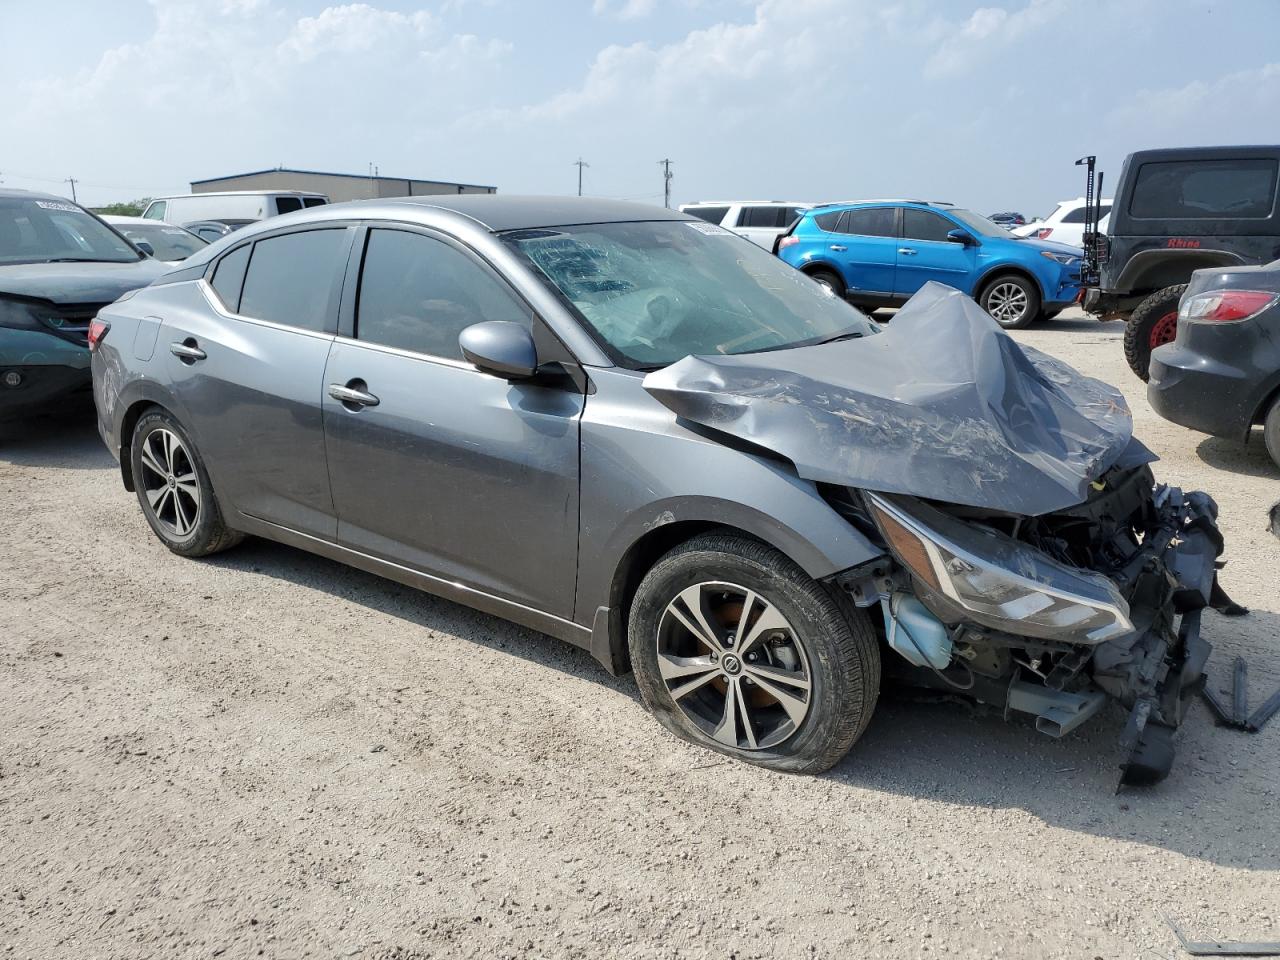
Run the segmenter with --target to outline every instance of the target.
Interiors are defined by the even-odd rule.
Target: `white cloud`
[[[1280,114],[1280,62],[1273,62],[1258,68],[1234,72],[1212,80],[1194,80],[1180,87],[1139,90],[1108,113],[1106,120],[1109,127],[1123,129],[1135,127],[1158,130],[1174,144],[1186,143],[1188,138],[1197,143],[1226,142],[1256,142],[1271,139],[1265,132],[1242,136],[1240,118],[1247,117],[1266,125]]]
[[[621,20],[632,20],[646,17],[652,13],[656,6],[656,0],[620,0],[616,2],[612,0],[593,0],[593,12],[597,15],[609,15]]]
[[[300,18],[279,48],[281,53],[305,62],[330,53],[346,54],[364,52],[389,41],[406,41],[413,43],[427,36],[435,26],[433,15],[426,11],[419,11],[409,14],[383,10],[364,3],[325,8],[317,16]]]
[[[963,25],[947,33],[925,66],[926,76],[941,77],[964,72],[977,63],[1008,50],[1031,34],[1045,27],[1070,10],[1065,0],[1030,0],[1023,9],[1011,11],[1003,7],[983,7],[974,11]]]

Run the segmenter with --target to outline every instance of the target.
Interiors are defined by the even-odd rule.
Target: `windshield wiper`
[[[105,263],[126,263],[135,261],[111,259],[96,257],[61,257],[59,258],[51,258],[41,261],[45,263],[81,263],[79,262],[94,263],[100,262]]]
[[[864,331],[858,330],[853,331],[846,331],[834,334],[830,336],[813,342],[813,345],[820,345],[849,340],[862,338],[866,335]]]

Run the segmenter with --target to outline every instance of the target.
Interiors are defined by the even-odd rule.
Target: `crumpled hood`
[[[1038,515],[1069,507],[1086,499],[1088,485],[1121,458],[1136,465],[1156,458],[1132,437],[1131,415],[1119,391],[1009,337],[975,302],[952,288],[929,282],[902,308],[882,333],[864,338],[773,352],[728,356],[689,357],[645,377],[644,389],[682,418],[772,451],[792,461],[801,477],[814,481],[915,496],[1025,515]]]
[[[59,304],[108,303],[114,301],[127,292],[146,286],[172,269],[169,265],[150,259],[126,263],[94,262],[8,264],[0,266],[0,293],[47,300]]]

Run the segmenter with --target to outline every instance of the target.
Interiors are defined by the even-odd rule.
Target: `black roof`
[[[39,191],[33,191],[14,188],[10,188],[0,187],[0,197],[9,198],[29,199],[33,198],[62,201],[63,202],[72,202],[67,198]]]
[[[277,167],[191,181],[190,185],[212,183],[272,173],[296,174],[369,180],[405,181],[446,185],[478,189],[495,190],[498,188],[490,185],[468,184],[451,181],[416,177],[398,177],[379,174],[374,175],[324,171],[307,170],[292,168]]]

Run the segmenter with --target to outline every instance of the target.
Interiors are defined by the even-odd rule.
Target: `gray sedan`
[[[229,548],[248,533],[294,545],[535,628],[587,649],[612,673],[634,669],[645,703],[664,726],[685,739],[778,770],[818,772],[840,760],[869,724],[884,674],[1029,714],[1045,734],[1063,736],[1115,699],[1128,711],[1126,776],[1132,783],[1160,779],[1173,759],[1169,740],[1209,652],[1197,629],[1221,546],[1210,498],[1157,485],[1119,393],[1011,340],[966,296],[930,284],[882,329],[804,275],[724,229],[665,209],[591,200],[473,196],[375,201],[321,207],[255,224],[198,253],[157,283],[102,310],[91,338],[99,428],[154,533],[175,553],[193,558]]]

